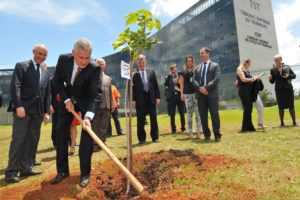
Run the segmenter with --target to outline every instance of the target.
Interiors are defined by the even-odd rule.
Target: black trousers
[[[56,157],[57,172],[60,173],[60,172],[69,173],[68,154],[68,141],[70,129],[71,124],[73,119],[73,114],[64,109],[62,112],[58,112],[57,120],[57,124],[55,128],[57,152]],[[91,158],[93,151],[93,140],[86,131],[82,129],[80,143],[79,153],[80,163],[81,177],[85,176],[90,174],[91,164]],[[85,111],[81,111],[83,118],[85,114]],[[78,112],[78,110],[75,111]]]
[[[201,95],[201,97],[197,99],[198,101],[198,107],[202,125],[204,136],[205,134],[205,138],[210,138],[211,136],[211,132],[208,126],[208,110],[209,110],[212,122],[213,130],[215,138],[216,139],[221,138],[220,127],[220,121],[218,109],[218,98],[209,98],[205,95]]]
[[[251,90],[252,92],[252,86],[250,85],[248,86],[240,86],[239,90],[239,94],[243,107],[244,110],[243,115],[242,130],[241,130],[242,132],[251,131],[255,131],[255,129],[252,122],[252,112],[253,106]]]
[[[141,141],[146,141],[146,133],[144,128],[145,124],[146,115],[149,114],[150,118],[151,129],[150,133],[152,140],[153,141],[158,139],[159,137],[157,120],[156,105],[157,104],[152,104],[149,93],[145,93],[145,92],[141,95],[144,95],[145,103],[144,101],[142,106],[140,106],[136,107],[137,121],[137,132],[138,140]]]
[[[56,137],[55,128],[57,124],[58,114],[59,110],[55,110],[55,111],[52,115],[52,124],[51,137],[53,144],[54,147],[56,147]],[[69,137],[68,135],[68,140],[71,145],[70,129],[68,132]]]
[[[52,128],[51,137],[53,144],[53,146],[57,147],[56,146],[56,138],[55,129],[57,122],[57,111],[55,111],[52,115]]]
[[[33,158],[35,158],[38,142],[39,142],[41,126],[43,118],[38,114],[34,113],[32,114],[26,113],[26,116],[23,118],[19,118],[15,112],[14,117],[12,135],[12,139],[10,144],[8,165],[5,171],[5,176],[17,176],[18,172],[25,172],[31,170],[33,166]]]
[[[118,110],[119,109],[115,108],[115,111],[111,113],[111,115],[114,121],[116,130],[118,135],[122,134],[123,131],[122,130],[121,125],[119,119]],[[108,136],[112,136],[112,131],[111,120],[109,120],[108,128],[107,133]]]
[[[184,101],[181,101],[181,99],[180,92],[175,92],[172,97],[172,98],[168,100],[168,113],[170,117],[171,126],[172,132],[176,132],[175,118],[176,110],[176,105],[177,107],[180,115],[181,125],[181,130],[184,131],[185,131],[185,115],[184,117],[185,111],[185,105]]]

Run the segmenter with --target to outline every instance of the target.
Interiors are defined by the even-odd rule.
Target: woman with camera
[[[270,74],[268,78],[271,84],[275,83],[275,91],[277,102],[278,102],[279,114],[281,122],[281,127],[285,126],[284,125],[284,109],[289,108],[289,111],[293,121],[293,125],[296,126],[295,112],[294,105],[294,94],[293,87],[291,81],[291,80],[296,78],[295,74],[289,66],[284,65],[284,63],[282,63],[282,56],[278,54],[279,55],[275,55],[274,59],[275,63],[276,66],[271,69]]]

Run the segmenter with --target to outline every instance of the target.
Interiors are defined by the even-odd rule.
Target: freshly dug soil
[[[255,190],[250,190],[238,184],[234,183],[230,185],[216,183],[207,179],[218,170],[228,170],[234,165],[240,165],[241,163],[234,159],[228,158],[223,155],[195,155],[192,149],[182,150],[178,150],[170,149],[157,152],[136,153],[133,158],[134,168],[133,174],[141,183],[149,194],[147,197],[141,197],[132,185],[128,195],[126,195],[127,183],[126,177],[122,173],[114,164],[112,161],[108,160],[98,164],[91,173],[91,181],[87,188],[82,189],[78,186],[79,178],[79,171],[74,174],[71,173],[71,177],[67,178],[57,185],[50,185],[49,180],[56,175],[51,175],[49,179],[35,185],[28,187],[13,187],[6,190],[1,190],[0,199],[23,199],[27,200],[36,199],[94,199],[122,200],[127,199],[147,200],[151,199],[160,200],[167,199],[171,200],[214,199],[220,199],[219,194],[220,190],[230,192],[230,199],[254,199],[257,195]],[[123,157],[119,160],[126,166],[127,158]],[[221,176],[221,180],[227,178]]]

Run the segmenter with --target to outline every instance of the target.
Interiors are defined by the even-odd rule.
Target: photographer
[[[171,64],[170,67],[169,75],[165,77],[165,84],[164,82],[165,88],[165,94],[168,104],[168,113],[170,117],[171,122],[171,126],[172,132],[170,133],[175,133],[176,131],[175,118],[176,108],[176,104],[180,115],[181,123],[181,128],[182,132],[185,132],[185,118],[184,116],[185,106],[183,101],[181,101],[180,83],[179,82],[178,76],[176,73],[177,69],[177,65],[175,64]]]

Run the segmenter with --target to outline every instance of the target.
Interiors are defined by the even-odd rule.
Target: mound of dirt
[[[185,199],[180,197],[178,191],[174,193],[174,189],[172,186],[176,180],[182,178],[184,173],[182,171],[192,169],[194,174],[198,174],[202,171],[212,170],[224,165],[226,159],[225,156],[208,156],[202,157],[199,155],[194,154],[192,149],[182,150],[178,150],[170,149],[169,151],[163,150],[152,153],[141,153],[134,155],[134,174],[137,178],[150,194],[149,198],[141,197],[137,197],[138,195],[137,191],[132,186],[129,194],[126,196],[126,188],[127,182],[125,177],[118,169],[108,168],[106,167],[114,164],[110,161],[107,161],[107,163],[99,164],[97,168],[99,172],[95,172],[91,175],[97,180],[92,182],[90,189],[97,193],[97,197],[107,199],[129,199],[135,197],[134,199]],[[122,158],[119,158],[126,167],[126,157]],[[162,191],[168,191],[167,194],[155,194]],[[229,166],[231,162],[229,162],[224,166]],[[196,177],[189,177],[192,179]],[[111,170],[117,170],[114,172]],[[113,174],[115,175],[108,175]]]
[[[194,154],[193,149],[179,150],[169,149],[171,150],[162,150],[158,152],[150,152],[134,154],[133,161],[134,165],[134,169],[133,173],[145,188],[149,195],[145,197],[138,196],[137,192],[132,185],[128,195],[126,194],[127,184],[126,178],[119,169],[112,161],[108,160],[97,165],[91,172],[91,181],[87,188],[82,189],[78,186],[79,178],[79,171],[71,173],[71,177],[67,178],[57,185],[50,185],[49,180],[53,178],[55,174],[50,175],[48,180],[28,186],[24,187],[19,186],[7,188],[1,192],[0,199],[22,199],[26,200],[37,199],[100,199],[118,200],[131,199],[147,200],[151,199],[160,200],[166,200],[221,199],[219,197],[230,196],[230,199],[254,199],[258,196],[254,189],[249,189],[243,185],[235,182],[230,177],[226,177],[222,175],[226,170],[230,170],[233,166],[240,165],[241,162],[223,155],[202,155]],[[126,166],[127,162],[127,157],[122,157],[118,159]]]

